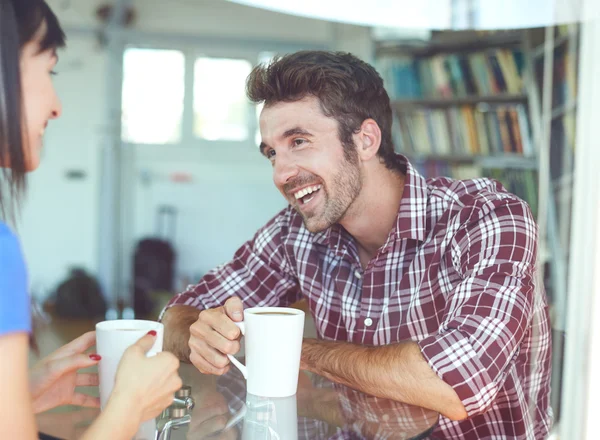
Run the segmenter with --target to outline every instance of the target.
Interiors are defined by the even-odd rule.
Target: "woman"
[[[0,0],[0,173],[3,177],[0,187],[0,218],[13,218],[25,186],[25,174],[38,168],[44,131],[49,121],[61,115],[61,105],[53,86],[51,76],[57,61],[56,49],[64,46],[64,34],[55,16],[43,0]],[[44,359],[28,375],[27,362],[31,329],[26,273],[18,241],[6,224],[0,221],[0,439],[19,439],[32,440],[38,437],[33,414],[63,404],[98,406],[98,400],[75,392],[75,386],[97,386],[97,374],[76,374],[79,369],[95,365],[102,360],[97,354],[85,355],[85,351],[94,344],[94,332],[86,334]],[[84,439],[132,439],[141,422],[155,417],[172,402],[174,392],[181,387],[181,380],[177,374],[178,362],[169,352],[146,359],[145,353],[153,345],[155,334],[148,334],[125,353],[118,371],[114,389],[106,408],[85,434]]]

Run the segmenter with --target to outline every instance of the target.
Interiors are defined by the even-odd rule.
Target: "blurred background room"
[[[375,65],[383,77],[395,111],[395,145],[426,177],[449,176],[458,179],[491,177],[528,202],[540,226],[539,273],[550,303],[554,346],[552,403],[562,438],[585,439],[596,398],[589,390],[597,380],[591,373],[597,360],[598,331],[594,326],[600,287],[593,270],[600,262],[600,216],[599,153],[594,141],[600,84],[600,39],[594,1],[447,0],[346,2],[333,0],[317,2],[194,0],[48,0],[67,32],[68,46],[61,54],[55,83],[63,103],[63,116],[48,128],[43,156],[44,166],[30,177],[30,189],[18,226],[28,263],[41,352],[46,354],[106,318],[148,317],[154,320],[169,298],[233,255],[237,248],[286,205],[271,179],[271,164],[259,154],[258,109],[245,97],[245,79],[253,67],[278,55],[305,49],[346,50]]]

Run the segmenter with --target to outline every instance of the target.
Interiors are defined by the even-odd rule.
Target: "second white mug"
[[[148,358],[162,351],[164,328],[163,324],[154,321],[136,320],[114,320],[101,322],[96,325],[96,351],[102,358],[98,366],[100,384],[99,388],[102,410],[106,406],[113,389],[116,375],[120,361],[127,348],[135,343],[152,329],[157,332],[155,343],[147,354]],[[144,421],[135,436],[135,440],[154,440],[156,426],[154,420]]]

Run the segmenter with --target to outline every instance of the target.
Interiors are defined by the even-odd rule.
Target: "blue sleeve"
[[[11,332],[31,332],[30,304],[27,275],[20,244],[17,238],[6,225],[0,222],[0,336]]]

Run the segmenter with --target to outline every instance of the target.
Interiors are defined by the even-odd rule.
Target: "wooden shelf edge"
[[[498,94],[500,95],[477,96],[472,96],[445,98],[427,98],[405,99],[396,99],[392,100],[392,105],[395,109],[399,109],[415,107],[432,107],[441,108],[465,105],[490,104],[519,104],[527,102],[528,96],[524,94]]]

